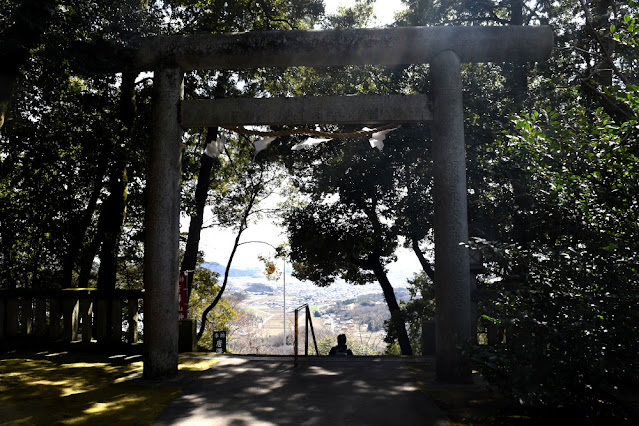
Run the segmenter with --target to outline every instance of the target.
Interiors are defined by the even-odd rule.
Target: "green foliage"
[[[201,319],[202,313],[217,295],[221,288],[218,282],[219,274],[203,267],[198,267],[194,274],[189,302],[188,318],[198,321]],[[213,310],[209,313],[207,325],[202,336],[198,341],[198,345],[204,348],[213,348],[213,332],[222,330],[230,332],[230,322],[236,319],[238,315],[236,311],[231,305],[228,299],[222,298]]]
[[[549,110],[515,117],[514,122],[517,130],[498,146],[501,155],[518,164],[526,165],[526,183],[534,202],[529,223],[533,226],[535,239],[526,245],[490,244],[484,241],[484,253],[491,253],[495,273],[503,277],[525,271],[525,275],[519,277],[520,286],[514,290],[500,292],[498,298],[485,306],[483,320],[507,327],[506,343],[493,347],[481,347],[474,357],[482,363],[484,374],[524,404],[571,408],[592,419],[608,418],[628,421],[630,411],[622,402],[624,392],[639,385],[639,345],[634,337],[639,330],[639,315],[635,312],[639,302],[639,224],[639,183],[637,137],[639,91],[634,87],[626,87],[630,95],[618,100],[627,104],[634,115],[624,123],[617,123],[600,108],[592,111],[577,107],[560,114]]]
[[[371,20],[373,11],[372,0],[360,0],[352,7],[339,7],[337,15],[328,15],[322,25],[326,28],[340,29],[351,28],[359,28],[366,27]]]
[[[165,9],[167,16],[171,21],[182,25],[175,25],[175,30],[181,33],[200,33],[204,31],[215,33],[225,33],[246,31],[307,29],[311,29],[324,11],[324,3],[320,0],[262,0],[258,3],[251,0],[221,1],[216,0],[169,0],[165,2],[172,7]]]
[[[392,343],[387,342],[388,344],[384,352],[385,355],[398,356],[402,355],[401,354],[401,350],[397,341],[390,342]]]
[[[96,286],[97,269],[107,265],[105,259],[93,262],[97,255],[111,258],[117,287],[141,288],[142,245],[144,230],[144,195],[149,128],[151,84],[149,78],[118,74],[133,61],[131,53],[140,37],[177,32],[304,28],[312,27],[324,9],[319,0],[250,2],[185,1],[147,2],[138,0],[85,2],[73,0],[58,2],[50,9],[50,2],[29,1],[0,2],[0,52],[2,67],[20,67],[12,104],[0,137],[0,231],[2,237],[0,272],[2,286]],[[212,200],[219,223],[228,226],[241,226],[241,189],[248,181],[233,177],[236,169],[254,171],[249,167],[252,151],[250,140],[235,138],[228,147],[234,160],[218,167],[212,187],[218,196]],[[190,213],[198,159],[202,148],[192,133],[185,142],[183,202],[186,211]],[[218,74],[202,72],[186,75],[187,94],[207,95],[216,85]],[[28,63],[9,63],[5,55],[13,42],[31,56]],[[238,73],[238,79],[248,81],[243,90],[249,96],[261,89],[251,78],[252,72]],[[106,239],[113,245],[107,256],[105,248]],[[43,10],[54,16],[41,20]],[[242,90],[234,87],[229,94],[238,95]]]
[[[412,347],[416,353],[421,353],[422,338],[422,321],[435,321],[435,291],[434,284],[424,271],[419,273],[415,273],[412,279],[408,279],[410,300],[400,302],[400,306],[404,317],[408,326],[408,333]],[[394,354],[397,338],[395,330],[391,325],[389,320],[384,321],[384,327],[387,334],[384,341],[388,344],[387,351],[390,354]]]
[[[639,27],[636,26],[637,22],[637,18],[639,15],[639,3],[635,0],[630,0],[621,7],[623,7],[619,17],[621,17],[619,25],[619,32],[616,31],[617,27],[614,23],[610,28],[610,32],[614,34],[614,38],[618,41],[620,41],[635,47],[637,46],[636,36],[639,31]]]
[[[287,217],[289,238],[292,247],[291,258],[294,263],[296,277],[309,279],[321,286],[328,286],[338,277],[357,284],[364,284],[375,279],[372,274],[361,270],[357,262],[361,258],[365,258],[372,249],[369,245],[376,239],[370,223],[360,216],[361,224],[355,224],[347,222],[342,218],[347,217],[351,218],[356,216],[354,212],[347,208],[339,205],[327,206],[314,204],[293,212]]]

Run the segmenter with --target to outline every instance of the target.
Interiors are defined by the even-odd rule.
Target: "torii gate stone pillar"
[[[457,348],[458,343],[469,339],[471,335],[471,314],[469,270],[467,209],[465,149],[460,59],[455,52],[448,50],[437,55],[431,62],[431,76],[433,100],[433,116],[432,128],[434,228],[435,252],[436,336],[436,369],[438,378],[450,382],[471,382],[471,368]]]
[[[180,159],[180,120],[183,127],[256,124],[397,123],[433,121],[435,272],[437,319],[437,377],[444,382],[463,383],[471,380],[471,368],[456,346],[471,336],[471,315],[469,273],[465,154],[461,76],[461,62],[521,62],[546,60],[550,55],[553,37],[550,27],[511,26],[507,27],[472,26],[468,27],[419,27],[318,31],[255,32],[235,34],[157,37],[141,42],[137,60],[137,70],[154,69],[153,142],[147,185],[147,208],[145,254],[145,348],[144,375],[150,378],[177,374],[178,319],[177,305]],[[432,112],[426,96],[368,96],[341,98],[336,96],[303,99],[207,100],[181,102],[182,82],[181,72],[196,69],[229,69],[297,66],[392,65],[430,62],[432,86]]]
[[[179,235],[182,129],[177,118],[179,114],[179,104],[183,94],[183,84],[182,71],[178,68],[163,68],[155,71],[152,103],[152,145],[150,155],[146,196],[144,280],[145,284],[144,305],[144,362],[143,373],[145,377],[153,378],[176,375],[178,367],[178,319]]]

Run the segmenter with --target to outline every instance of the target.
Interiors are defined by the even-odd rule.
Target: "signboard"
[[[213,340],[213,351],[217,353],[226,353],[226,332],[224,331],[214,331]]]
[[[179,278],[178,301],[178,320],[182,320],[186,319],[187,314],[186,297],[186,274],[181,272]]]

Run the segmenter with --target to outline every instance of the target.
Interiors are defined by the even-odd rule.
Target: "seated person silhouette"
[[[341,334],[337,336],[337,342],[338,342],[337,346],[332,347],[329,353],[329,356],[353,356],[353,352],[347,348],[346,341],[346,334]]]

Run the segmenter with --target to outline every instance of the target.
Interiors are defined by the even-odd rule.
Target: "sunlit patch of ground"
[[[19,351],[0,355],[0,425],[17,424],[80,424],[84,423],[99,424],[133,424],[140,425],[151,424],[181,391],[181,380],[171,381],[169,385],[138,380],[142,375],[142,361],[140,356],[113,356],[90,354],[79,354]],[[216,359],[180,359],[179,368],[182,373],[204,371],[216,363]]]

